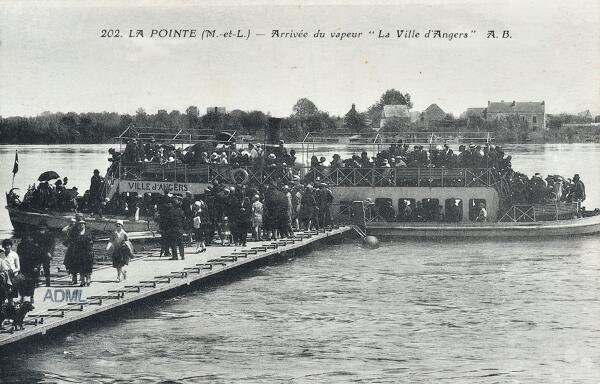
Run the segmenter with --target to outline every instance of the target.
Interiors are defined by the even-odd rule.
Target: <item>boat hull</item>
[[[551,237],[584,235],[600,233],[600,215],[590,217],[574,219],[542,222],[518,223],[435,223],[391,223],[385,222],[369,223],[366,228],[369,235],[417,238],[484,238],[517,237]]]
[[[71,223],[75,216],[73,213],[67,214],[49,214],[28,212],[13,208],[7,207],[12,225],[16,232],[22,232],[37,228],[42,220],[46,221],[49,228],[53,230],[60,230]],[[84,215],[84,219],[86,223],[86,227],[93,232],[104,233],[111,232],[115,227],[115,223],[118,217],[106,217],[100,218]],[[138,220],[139,221],[123,220],[125,229],[130,232],[157,231],[157,225],[154,221]]]

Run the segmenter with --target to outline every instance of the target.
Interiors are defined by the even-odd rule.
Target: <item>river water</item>
[[[0,358],[0,382],[176,382],[277,382],[318,383],[322,382],[501,383],[600,383],[600,238],[592,235],[575,238],[449,241],[386,241],[378,251],[365,251],[352,242],[324,246],[300,256],[258,266],[188,293],[130,311],[113,319],[72,330],[45,343]],[[513,155],[513,167],[526,173],[559,174],[569,177],[578,172],[586,184],[589,208],[600,206],[600,144],[507,146],[506,152]],[[106,146],[19,146],[20,169],[14,185],[23,189],[43,171],[51,169],[68,176],[71,184],[86,190],[93,168],[106,169]],[[10,188],[15,146],[0,146],[2,190]],[[0,236],[11,236],[10,223],[4,211],[0,214]]]

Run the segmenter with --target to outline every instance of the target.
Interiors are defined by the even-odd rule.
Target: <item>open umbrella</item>
[[[228,142],[232,143],[236,141],[235,137],[230,133],[226,132],[220,132],[215,135],[216,140],[221,142],[228,143]]]
[[[54,171],[45,171],[47,172],[43,172],[38,178],[38,181],[42,182],[47,181],[54,179],[60,178],[60,176]]]

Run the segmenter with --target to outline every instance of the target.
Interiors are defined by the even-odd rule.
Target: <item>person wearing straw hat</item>
[[[110,240],[107,246],[107,251],[111,253],[112,265],[117,271],[117,281],[121,282],[121,275],[124,281],[128,275],[124,268],[129,262],[133,255],[132,245],[128,238],[128,236],[123,227],[123,220],[117,220],[115,224],[116,228],[111,234]]]

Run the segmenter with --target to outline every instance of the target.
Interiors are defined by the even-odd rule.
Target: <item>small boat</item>
[[[38,228],[42,221],[46,223],[49,229],[55,230],[59,230],[71,224],[75,217],[75,213],[62,213],[56,212],[40,213],[25,211],[15,207],[11,207],[6,205],[13,228],[17,232],[22,232]],[[87,214],[82,214],[86,223],[86,227],[93,232],[106,233],[113,231],[117,220],[124,220],[124,226],[128,232],[158,231],[157,224],[152,220],[132,220],[117,216],[109,216],[97,217]]]

